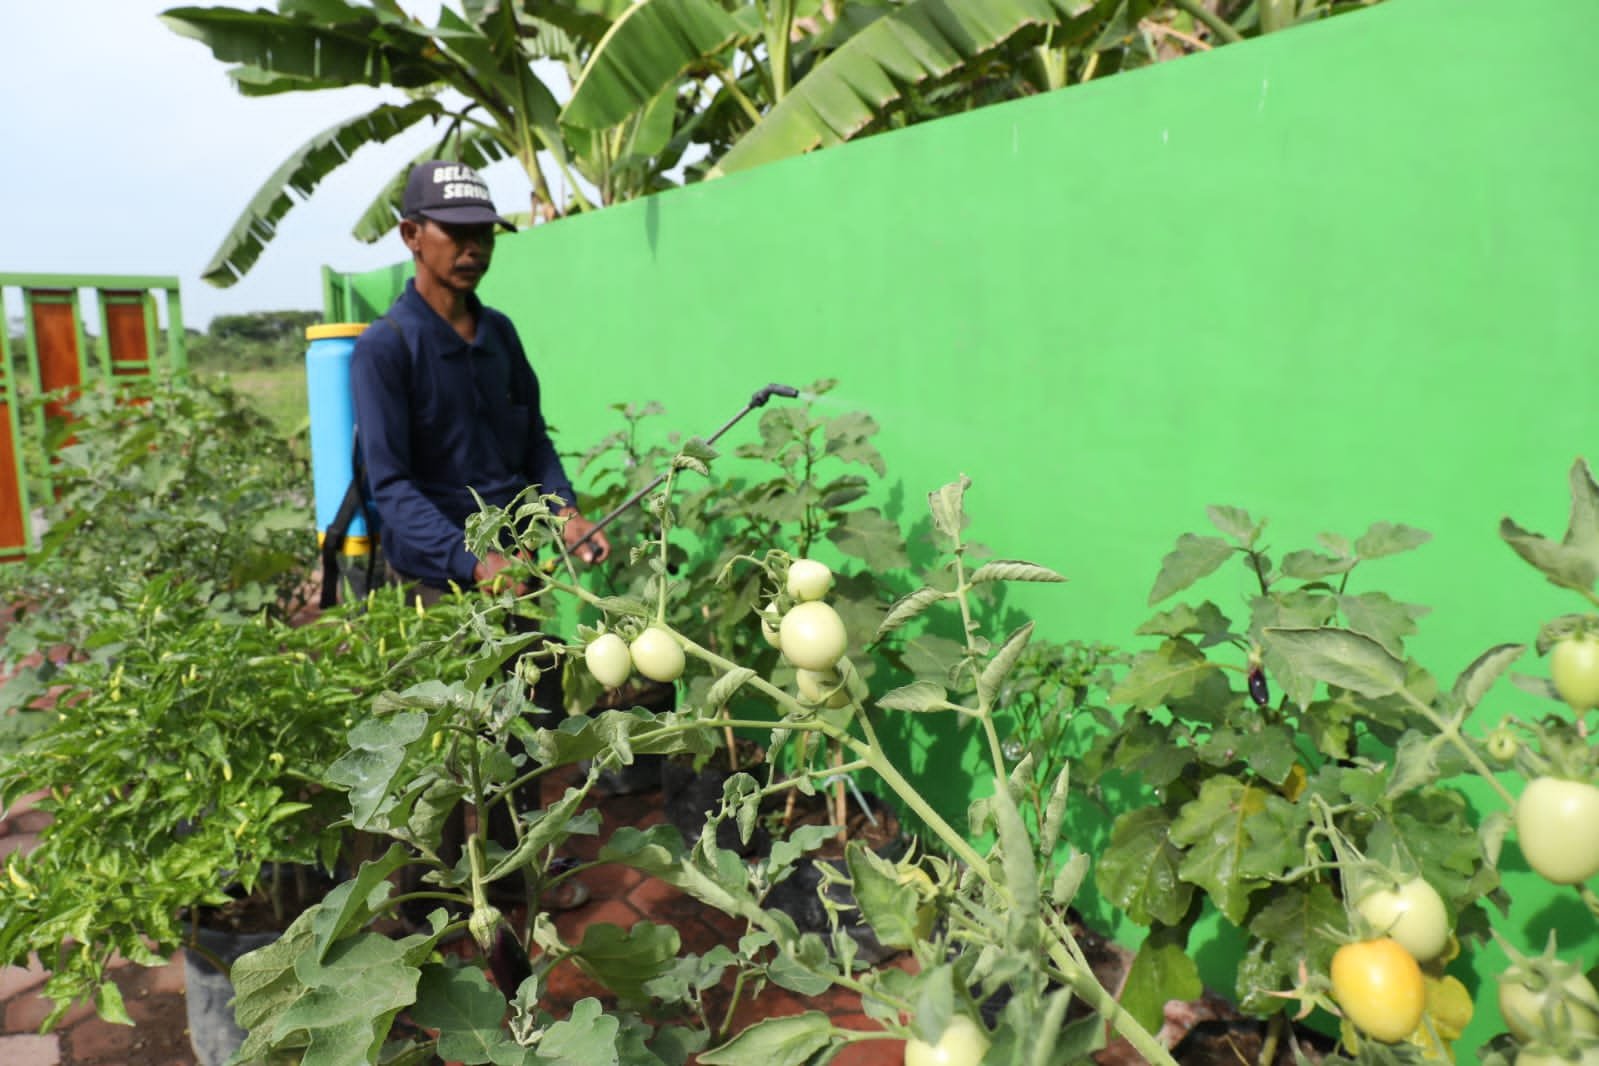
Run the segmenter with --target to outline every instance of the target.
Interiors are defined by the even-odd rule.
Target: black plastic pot
[[[898,954],[900,949],[887,947],[879,941],[856,907],[847,882],[848,870],[845,858],[807,856],[797,862],[789,876],[772,888],[763,902],[766,907],[783,911],[792,919],[801,933],[814,932],[828,940],[832,928],[822,894],[835,903],[848,908],[839,915],[840,928],[854,940],[857,946],[857,957],[870,965],[876,965]],[[908,850],[908,842],[902,833],[897,832],[873,850],[890,863],[898,861]],[[898,818],[878,796],[865,794],[867,805],[877,819],[890,819],[897,830]],[[822,864],[827,864],[846,880],[844,884],[832,879],[823,889]]]
[[[242,955],[273,942],[280,934],[276,932],[239,933],[199,927],[196,932],[200,950],[185,951],[186,1011],[191,1046],[200,1066],[221,1066],[230,1059],[243,1043],[246,1033],[236,1024],[232,1004],[234,990],[228,975],[214,966],[207,958],[207,953],[230,967]]]
[[[660,765],[663,810],[668,823],[676,827],[690,846],[699,840],[709,819],[709,814],[720,807],[726,783],[736,772],[713,764],[696,768],[687,760],[665,758]],[[771,834],[763,825],[757,824],[748,843],[742,840],[735,822],[729,818],[717,826],[716,843],[718,847],[745,857],[763,854],[770,848]]]

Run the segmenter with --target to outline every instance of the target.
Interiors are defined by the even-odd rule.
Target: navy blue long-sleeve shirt
[[[358,436],[378,514],[385,558],[397,571],[431,586],[471,585],[477,558],[465,549],[465,519],[479,510],[472,489],[491,505],[503,505],[531,484],[572,504],[577,498],[550,438],[541,412],[539,384],[510,319],[469,296],[477,322],[476,339],[469,344],[426,302],[410,281],[385,318],[369,325],[352,352],[351,379]]]

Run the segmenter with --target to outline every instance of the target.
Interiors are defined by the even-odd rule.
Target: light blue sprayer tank
[[[315,511],[319,544],[323,541],[336,516],[353,478],[352,452],[355,422],[350,380],[350,361],[356,339],[366,327],[357,323],[332,323],[308,327],[306,334],[308,343],[306,366]],[[368,530],[365,519],[358,511],[348,528],[343,550],[346,555],[365,555],[371,551],[373,531]]]

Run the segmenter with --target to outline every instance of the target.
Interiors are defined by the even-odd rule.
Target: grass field
[[[296,365],[287,367],[230,372],[227,376],[236,390],[248,399],[279,428],[286,437],[304,436],[309,422],[305,367]]]

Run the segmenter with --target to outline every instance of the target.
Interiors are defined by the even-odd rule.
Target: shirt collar
[[[466,299],[470,310],[477,320],[477,335],[475,343],[466,342],[450,325],[417,291],[414,278],[407,280],[404,296],[411,312],[415,317],[422,334],[430,339],[435,351],[447,358],[463,356],[475,350],[481,351],[485,348],[490,328],[484,313],[484,305],[476,293],[468,293]]]

